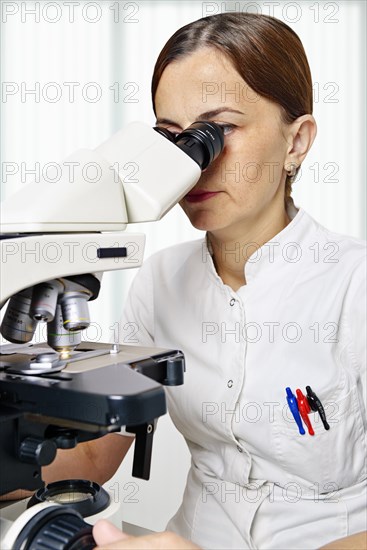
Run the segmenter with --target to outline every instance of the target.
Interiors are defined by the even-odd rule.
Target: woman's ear
[[[316,136],[317,130],[316,122],[313,116],[309,114],[300,116],[288,126],[288,134],[287,139],[288,145],[284,168],[288,171],[290,166],[296,169],[301,165],[313,143]]]

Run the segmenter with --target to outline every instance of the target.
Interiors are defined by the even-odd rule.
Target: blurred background
[[[150,81],[155,61],[166,40],[180,27],[200,17],[228,11],[245,11],[272,15],[284,21],[300,36],[308,56],[314,83],[314,114],[318,124],[318,136],[293,187],[294,201],[329,229],[365,239],[366,201],[366,132],[366,62],[365,0],[336,2],[310,1],[203,2],[197,1],[61,1],[1,1],[1,72],[2,88],[1,111],[1,195],[2,199],[44,174],[51,182],[58,178],[57,163],[79,148],[94,148],[131,120],[142,120],[154,126],[155,121],[150,99]],[[122,505],[124,520],[156,530],[163,529],[180,502],[190,458],[185,443],[166,417],[160,419],[154,447],[151,481],[145,482],[131,478],[131,452],[114,478],[107,484]],[[111,341],[135,270],[105,274],[100,297],[91,308],[92,325],[86,334],[90,340]],[[128,231],[145,233],[147,237],[145,258],[166,246],[202,236],[202,232],[193,229],[177,205],[161,222],[128,226]]]

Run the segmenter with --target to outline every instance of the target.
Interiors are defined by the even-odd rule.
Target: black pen
[[[307,398],[308,401],[311,408],[313,412],[318,412],[322,421],[325,430],[329,430],[331,428],[330,427],[327,421],[325,411],[322,404],[320,400],[317,396],[313,391],[310,386],[306,386]]]

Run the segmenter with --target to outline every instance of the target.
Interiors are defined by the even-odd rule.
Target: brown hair
[[[195,51],[201,47],[207,46],[216,48],[226,55],[242,78],[256,93],[278,103],[282,108],[282,118],[285,123],[290,123],[303,114],[312,114],[313,106],[313,97],[311,73],[302,43],[297,34],[287,25],[281,21],[272,17],[258,14],[233,12],[215,15],[199,19],[177,30],[167,42],[160,53],[155,66],[152,81],[152,94],[153,108],[155,112],[155,96],[160,79],[165,68],[172,62]],[[285,198],[290,197],[293,178],[287,175],[285,189]]]

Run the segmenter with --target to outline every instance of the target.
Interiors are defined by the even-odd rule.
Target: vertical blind
[[[365,218],[365,94],[365,1],[327,2],[263,2],[131,1],[42,1],[38,2],[1,2],[1,49],[2,85],[1,122],[2,198],[14,192],[44,171],[51,179],[57,177],[55,164],[77,149],[83,147],[95,147],[112,133],[131,120],[138,119],[154,124],[150,95],[150,81],[155,60],[163,44],[176,29],[200,17],[226,11],[249,11],[274,15],[292,27],[302,39],[310,62],[314,84],[314,114],[318,123],[318,136],[294,185],[293,199],[319,221],[332,230],[364,238]],[[161,222],[130,227],[129,231],[144,231],[147,235],[146,256],[161,248],[185,240],[199,237],[201,233],[192,228],[179,207],[175,207]],[[105,277],[104,294],[113,293],[117,299],[105,301],[99,317],[104,323],[111,315],[116,318],[134,273],[109,274]]]

